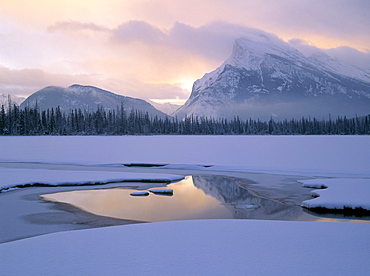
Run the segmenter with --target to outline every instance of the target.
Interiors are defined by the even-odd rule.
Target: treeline
[[[127,135],[157,135],[161,134],[170,135],[359,135],[370,134],[370,115],[352,118],[340,117],[328,120],[312,118],[306,118],[277,121],[273,120],[263,121],[251,119],[242,121],[238,116],[231,120],[200,117],[194,116],[186,117],[182,120],[171,117],[162,118],[149,116],[149,114],[136,111],[127,112],[122,105],[113,110],[106,111],[101,106],[95,111],[89,112],[78,109],[65,113],[61,111],[59,107],[40,111],[37,107],[20,109],[17,105],[11,105],[6,111],[3,105],[0,111],[0,135]]]

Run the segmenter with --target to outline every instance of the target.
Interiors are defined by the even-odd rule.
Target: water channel
[[[188,174],[184,180],[166,185],[159,183],[114,183],[102,185],[58,187],[33,187],[17,189],[9,192],[0,193],[0,227],[0,243],[56,232],[137,223],[176,220],[201,219],[252,219],[298,221],[329,221],[352,222],[370,222],[369,218],[346,217],[338,215],[320,215],[308,212],[300,206],[301,202],[311,198],[310,189],[302,187],[295,177],[264,174],[242,173],[233,173],[234,176],[224,176],[220,171],[210,175]],[[171,194],[165,194],[148,192],[152,189],[162,189],[172,190]],[[138,192],[147,192],[146,196],[132,196]],[[172,170],[172,174],[180,174],[186,171]],[[152,170],[140,168],[139,172],[153,172]],[[109,170],[107,168],[93,167],[94,170]],[[136,173],[138,169],[125,169]],[[114,171],[122,168],[108,168]],[[81,166],[75,169],[81,170]]]
[[[97,215],[121,219],[149,222],[196,219],[254,219],[277,220],[294,220],[313,221],[320,220],[320,217],[310,215],[299,206],[257,196],[243,186],[243,184],[248,184],[248,180],[223,176],[205,175],[188,176],[182,181],[166,185],[166,189],[173,191],[172,195],[150,192],[142,196],[133,196],[132,193],[138,190],[123,187],[106,189],[80,190],[50,194],[45,194],[41,196],[43,200],[70,204],[83,210]]]

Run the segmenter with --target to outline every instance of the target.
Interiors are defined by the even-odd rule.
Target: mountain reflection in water
[[[241,184],[248,184],[252,183],[245,179],[214,176],[194,176],[193,179],[194,186],[203,190],[208,195],[210,195],[215,198],[233,213],[233,218],[240,219],[257,219],[280,220],[294,220],[305,214],[300,206],[290,206],[279,203],[272,200],[259,197],[253,195],[246,189],[239,186]],[[236,208],[239,206],[257,206],[259,207],[254,209],[246,208]]]
[[[246,189],[239,186],[239,183],[247,184],[252,182],[246,179],[241,179],[219,176],[206,176],[190,176],[179,182],[167,185],[166,188],[173,190],[173,196],[163,196],[150,193],[150,195],[145,197],[135,196],[129,194],[136,190],[124,188],[120,188],[93,190],[82,190],[43,195],[41,196],[44,200],[67,203],[94,214],[117,218],[152,222],[161,221],[196,219],[245,219],[300,220],[299,217],[305,215],[300,206],[288,206],[271,200],[258,197],[251,194]]]

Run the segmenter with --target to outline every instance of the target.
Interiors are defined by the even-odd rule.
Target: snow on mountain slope
[[[262,33],[236,39],[231,56],[218,68],[195,82],[190,98],[175,114],[180,117],[192,114],[199,116],[232,118],[237,115],[245,119],[250,117],[265,119],[276,117],[280,119],[305,116],[326,117],[330,114],[334,116],[346,116],[365,115],[370,113],[370,77],[368,73],[359,69],[333,59],[320,50],[308,58],[300,52],[275,36],[267,33]]]
[[[108,91],[91,86],[84,86],[76,84],[66,88],[53,86],[48,87],[36,92],[30,96],[22,103],[20,107],[23,108],[27,106],[33,107],[37,104],[40,109],[43,110],[50,108],[60,107],[61,111],[69,111],[72,109],[91,110],[95,110],[100,106],[107,110],[113,110],[122,105],[126,111],[137,110],[145,113],[148,112],[152,116],[166,117],[166,115],[144,100],[118,95]]]

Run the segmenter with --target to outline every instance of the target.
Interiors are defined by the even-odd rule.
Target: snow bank
[[[304,201],[301,206],[311,209],[312,208],[341,209],[349,208],[353,209],[360,208],[367,210],[370,210],[370,179],[357,179],[349,178],[343,179],[325,179],[303,180],[299,182],[304,183],[303,187],[312,187],[317,188],[326,187],[328,188],[312,191],[312,193],[316,198]]]
[[[0,245],[1,266],[0,275],[155,275],[359,275],[368,275],[370,267],[369,260],[369,250],[370,244],[369,225],[365,223],[332,223],[235,220],[198,220],[155,223],[123,226],[55,233],[7,243]]]
[[[96,164],[129,163],[208,165],[215,165],[219,168],[239,168],[247,171],[278,172],[286,173],[291,172],[298,174],[305,173],[320,175],[337,174],[370,176],[369,166],[370,162],[370,136],[110,136],[93,136],[51,137],[47,136],[37,137],[2,137],[0,139],[0,161],[31,161],[55,163],[92,163]]]
[[[181,180],[183,176],[167,174],[159,174],[118,172],[90,171],[77,171],[55,170],[25,169],[0,168],[0,192],[14,189],[18,187],[37,185],[48,185],[52,186],[65,185],[87,185],[127,182],[165,182],[163,183]]]

